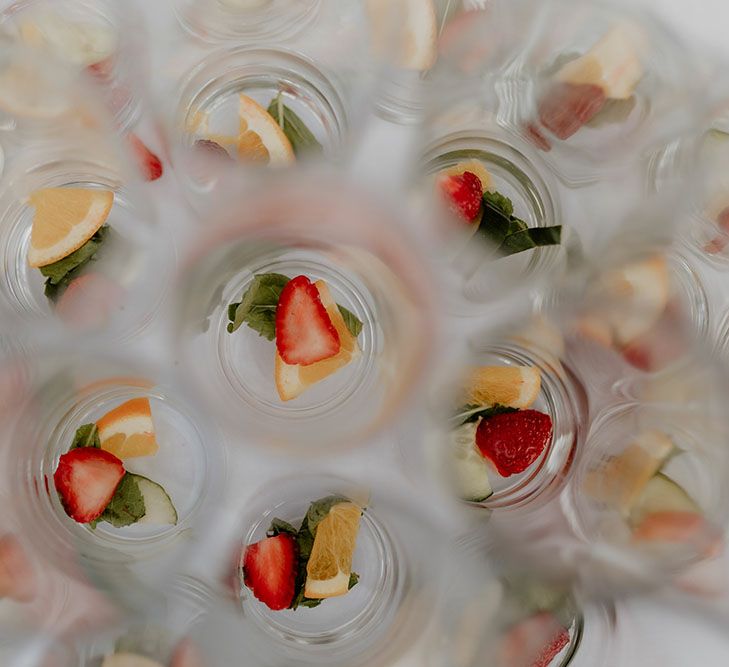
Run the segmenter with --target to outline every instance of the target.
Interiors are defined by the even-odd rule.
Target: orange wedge
[[[295,161],[294,151],[289,140],[275,119],[257,102],[244,94],[240,94],[239,103],[239,117],[240,127],[238,139],[238,155],[241,160],[263,163],[275,167],[288,165]]]
[[[346,594],[349,589],[352,562],[362,509],[356,504],[349,502],[342,502],[333,506],[326,517],[318,524],[310,557],[307,566],[307,574],[304,593],[306,597],[318,599],[327,598]]]
[[[310,386],[324,379],[348,364],[359,351],[356,339],[351,334],[325,282],[320,280],[314,284],[319,292],[320,298],[339,336],[340,342],[340,351],[332,357],[306,366],[286,364],[277,352],[275,362],[275,383],[280,398],[284,401],[292,400],[300,395]]]
[[[113,205],[114,195],[112,191],[78,188],[49,188],[35,191],[30,197],[30,204],[36,209],[32,224],[28,261],[31,267],[42,267],[53,263],[67,256],[85,244],[106,221]]]
[[[108,451],[121,459],[153,455],[158,449],[152,417],[150,403],[147,398],[139,398],[127,401],[102,417],[97,422],[102,449]]]
[[[485,366],[472,368],[466,384],[466,403],[476,405],[493,405],[497,404],[509,407],[524,409],[530,407],[538,396],[541,384],[541,374],[539,368],[524,366]]]

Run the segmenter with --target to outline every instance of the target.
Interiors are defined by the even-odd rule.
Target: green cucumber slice
[[[134,475],[138,484],[139,489],[142,494],[144,500],[146,511],[144,515],[137,523],[141,524],[160,525],[176,525],[178,520],[177,512],[169,496],[162,486],[155,482],[141,475]]]
[[[699,513],[700,509],[697,504],[680,485],[662,473],[658,473],[649,480],[635,504],[630,515],[630,520],[632,524],[636,525],[641,523],[646,516],[659,512],[682,512]]]
[[[493,492],[488,478],[488,464],[477,449],[475,442],[475,436],[478,423],[474,422],[464,424],[451,432],[451,444],[450,469],[451,479],[459,496],[464,500],[472,502],[482,502],[491,496]]]

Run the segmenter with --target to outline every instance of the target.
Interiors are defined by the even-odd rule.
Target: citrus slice
[[[40,71],[37,62],[12,62],[0,72],[0,110],[19,118],[28,118],[45,120],[57,117],[69,111],[72,106],[66,89],[60,89],[58,81],[49,80],[48,73]]]
[[[435,63],[437,56],[437,23],[435,7],[433,0],[367,0],[367,9],[375,50],[380,52],[395,53],[395,63],[402,68],[423,71],[430,69]]]
[[[500,405],[521,409],[530,407],[538,396],[541,384],[541,374],[539,368],[524,366],[484,366],[471,369],[466,388],[466,403],[476,405]]]
[[[339,336],[340,344],[340,350],[336,355],[318,362],[304,366],[286,364],[277,352],[275,362],[275,383],[280,398],[284,401],[291,400],[301,395],[307,388],[331,375],[351,362],[354,357],[360,352],[356,340],[347,327],[337,305],[324,281],[320,280],[315,283],[322,304],[325,308],[329,317]]]
[[[106,656],[103,661],[101,667],[163,667],[160,663],[149,658],[135,653],[122,652]]]
[[[240,127],[238,139],[238,155],[241,160],[263,163],[273,167],[289,165],[295,160],[293,149],[289,140],[275,119],[257,102],[244,94],[240,94],[239,103],[239,117]]]
[[[473,159],[471,160],[463,161],[453,166],[441,171],[440,174],[448,176],[457,176],[467,172],[472,173],[478,177],[481,183],[483,192],[485,192],[490,188],[492,183],[490,174],[482,163],[477,160]]]
[[[127,401],[103,416],[97,423],[102,449],[108,451],[121,459],[153,455],[158,449],[149,399],[145,398],[140,398]]]
[[[307,574],[304,593],[306,597],[318,599],[327,598],[346,594],[349,589],[352,562],[362,509],[352,502],[343,502],[332,506],[328,515],[318,524],[310,557],[307,566]]]
[[[35,191],[30,197],[30,203],[35,209],[32,225],[28,262],[33,267],[42,267],[53,263],[67,256],[85,244],[106,221],[113,205],[114,195],[111,191],[79,188],[51,188]]]

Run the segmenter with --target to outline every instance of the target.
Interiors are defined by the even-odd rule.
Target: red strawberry
[[[559,653],[569,644],[570,638],[568,630],[559,623],[552,613],[544,611],[535,614],[515,624],[506,635],[501,646],[500,659],[499,665],[506,667],[548,667]]]
[[[551,144],[535,123],[528,123],[524,125],[524,130],[528,138],[536,147],[545,152],[549,152],[551,149]]]
[[[122,461],[107,451],[91,447],[85,447],[72,450],[61,456],[54,477],[55,487],[69,516],[79,523],[87,523],[99,517],[109,503],[118,485],[125,473]]]
[[[103,82],[108,80],[115,66],[115,59],[113,55],[87,66],[86,71],[91,75]]]
[[[729,207],[725,207],[719,214],[717,218],[717,223],[721,231],[721,233],[705,245],[705,251],[710,254],[716,254],[722,252],[729,243]]]
[[[457,215],[468,222],[472,222],[478,217],[482,204],[483,191],[480,179],[472,172],[466,171],[461,174],[444,176],[438,179],[438,184],[452,211]]]
[[[567,139],[577,132],[583,125],[591,120],[604,106],[606,99],[605,94],[601,87],[591,84],[582,84],[558,83],[551,86],[544,97],[539,101],[539,117],[542,124],[560,139]]]
[[[291,605],[294,595],[297,570],[297,551],[296,542],[293,536],[283,533],[273,537],[269,537],[249,546],[245,550],[243,559],[244,581],[246,586],[252,590],[254,596],[273,610],[282,610],[287,608]]]
[[[501,476],[505,477],[522,472],[532,464],[543,452],[552,435],[552,421],[549,415],[533,410],[521,410],[521,411],[498,414],[482,420],[477,428],[476,443],[482,455],[493,463]]]
[[[100,273],[90,272],[81,275],[71,281],[59,299],[56,305],[56,312],[61,319],[72,328],[79,330],[97,328],[107,324],[114,309],[118,307],[124,296],[124,291],[119,285]]]
[[[339,335],[321,301],[318,289],[303,275],[290,280],[283,289],[278,302],[275,325],[277,350],[284,362],[293,365],[308,365],[332,357],[339,352],[341,345]]]
[[[145,180],[150,181],[154,181],[161,177],[163,171],[163,167],[160,159],[153,153],[149,149],[134,133],[127,135],[132,148],[140,170]]]

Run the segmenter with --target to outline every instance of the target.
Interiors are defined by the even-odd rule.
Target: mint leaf
[[[69,451],[81,447],[89,447],[100,448],[100,439],[98,433],[98,429],[95,423],[90,423],[81,426],[77,430],[70,448]]]
[[[323,148],[316,138],[297,114],[283,103],[282,96],[280,92],[271,102],[267,110],[270,115],[275,119],[289,140],[296,155],[298,156],[303,152],[307,151],[321,153]]]
[[[348,590],[351,590],[359,581],[359,576],[356,572],[351,572],[350,575],[348,587]]]
[[[290,281],[289,277],[275,273],[257,274],[251,284],[244,294],[241,303],[229,305],[228,317],[231,322],[227,329],[229,333],[233,333],[244,323],[264,337],[271,341],[275,340],[275,328],[276,310],[281,293],[286,284]]]
[[[297,537],[298,531],[291,524],[278,518],[274,518],[266,534],[269,537],[273,537],[282,534],[288,534]]]
[[[454,428],[461,425],[478,421],[480,419],[487,419],[496,415],[504,413],[517,412],[518,409],[497,404],[487,407],[469,404],[461,407],[452,419]]]
[[[349,331],[353,337],[357,338],[363,328],[363,324],[353,313],[337,303],[337,307]]]
[[[55,301],[66,288],[72,280],[76,278],[97,253],[110,227],[106,225],[100,228],[85,244],[72,253],[52,264],[40,268],[41,274],[47,278],[44,293],[50,300]]]
[[[122,478],[111,500],[98,520],[107,522],[116,527],[124,527],[135,523],[145,515],[146,509],[143,497],[134,474],[126,472]]]
[[[562,226],[542,227],[538,227],[519,231],[506,236],[498,250],[500,256],[506,256],[528,250],[536,247],[556,245],[560,245]]]
[[[507,217],[513,216],[513,203],[509,198],[496,191],[488,191],[483,194],[484,204],[490,205],[501,212]]]

